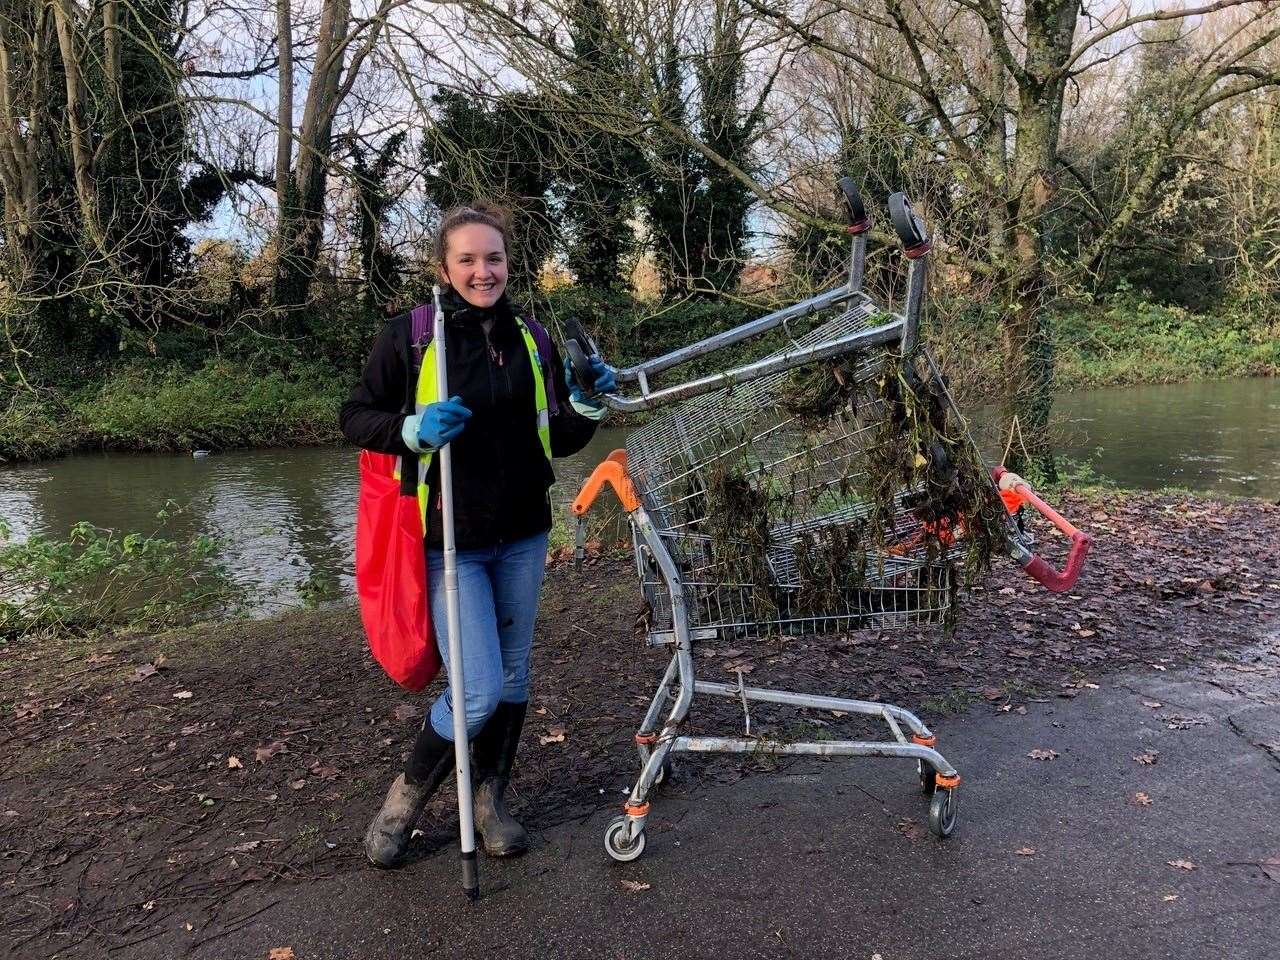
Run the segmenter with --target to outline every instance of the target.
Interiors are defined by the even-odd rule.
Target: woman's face
[[[505,291],[508,275],[508,266],[504,240],[500,232],[486,224],[466,224],[450,231],[446,239],[444,262],[441,267],[444,278],[468,303],[481,308],[493,306]]]

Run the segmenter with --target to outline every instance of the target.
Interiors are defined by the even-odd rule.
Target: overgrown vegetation
[[[65,539],[34,535],[19,543],[11,542],[11,530],[0,523],[0,643],[21,639],[33,633],[53,631],[63,634],[82,634],[109,628],[129,628],[181,624],[207,614],[228,612],[240,594],[216,559],[217,542],[202,534],[174,537],[167,535],[166,525],[180,510],[171,503],[157,516],[158,528],[150,534],[134,533],[123,534],[83,522],[75,525]]]

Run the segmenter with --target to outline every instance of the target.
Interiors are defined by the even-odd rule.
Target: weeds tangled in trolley
[[[749,590],[757,613],[826,618],[831,628],[854,628],[859,615],[875,620],[887,613],[946,605],[945,628],[954,627],[959,585],[971,586],[989,567],[992,555],[1003,550],[1008,534],[1006,512],[974,447],[937,380],[920,376],[916,365],[891,354],[880,359],[878,372],[848,358],[814,365],[792,373],[780,387],[780,414],[799,422],[811,442],[786,471],[764,466],[772,459],[755,448],[768,440],[768,430],[725,447],[735,451],[715,464],[697,498],[704,501],[702,530],[711,556],[729,580]],[[858,436],[857,453],[833,453],[829,438]],[[820,520],[793,524],[793,517],[816,517]],[[779,578],[778,564],[787,565],[790,575]],[[850,616],[831,617],[832,610],[849,610]]]

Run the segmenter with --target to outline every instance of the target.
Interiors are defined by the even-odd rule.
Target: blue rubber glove
[[[467,420],[472,415],[470,410],[462,404],[460,396],[454,396],[446,401],[441,401],[427,405],[421,415],[417,417],[416,438],[419,450],[437,450],[455,439],[462,431]],[[406,418],[406,434],[410,422],[413,418]]]
[[[598,421],[607,414],[608,409],[598,395],[617,391],[617,385],[614,370],[606,364],[597,356],[591,356],[589,360],[591,372],[594,376],[594,388],[597,394],[591,398],[585,398],[575,378],[571,360],[565,363],[565,380],[570,389],[570,397],[573,408],[582,416]]]

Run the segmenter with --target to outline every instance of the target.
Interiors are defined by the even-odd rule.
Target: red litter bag
[[[422,691],[435,676],[441,664],[433,638],[428,602],[422,521],[416,494],[402,494],[401,480],[394,475],[400,457],[362,449],[359,460],[360,485],[356,529],[356,586],[362,620],[372,654],[390,678],[409,691]]]

